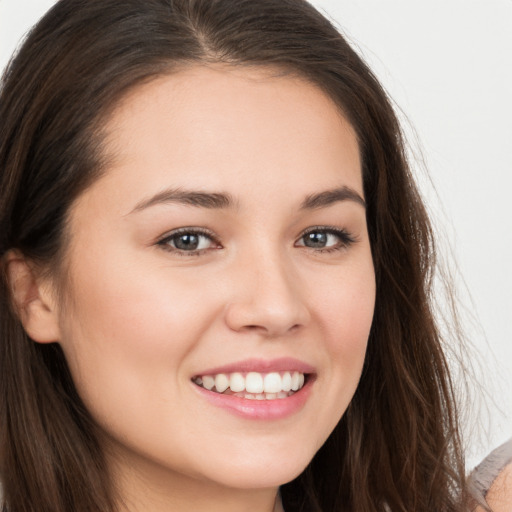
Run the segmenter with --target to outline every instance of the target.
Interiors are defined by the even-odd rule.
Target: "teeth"
[[[276,393],[282,390],[282,380],[280,374],[276,372],[266,374],[263,380],[263,385],[265,393]]]
[[[296,391],[299,389],[299,374],[296,372],[294,372],[291,376],[291,390]]]
[[[246,377],[246,391],[250,393],[254,393],[258,394],[263,392],[263,378],[261,374],[254,372],[249,372]]]
[[[230,386],[230,381],[227,375],[221,373],[221,374],[216,375],[215,380],[215,387],[217,391],[217,392],[222,393]]]
[[[245,390],[245,380],[242,374],[240,373],[233,373],[232,375],[231,373],[229,388],[230,386],[231,391],[236,392],[241,392]]]
[[[215,379],[211,376],[203,376],[202,379],[202,386],[207,389],[210,390],[214,387],[215,383]]]
[[[282,378],[282,390],[285,391],[289,391],[291,390],[292,378],[290,372],[285,372]]]
[[[264,374],[257,372],[250,372],[245,375],[241,373],[237,372],[230,374],[220,373],[216,375],[206,375],[195,377],[194,382],[208,390],[213,390],[219,393],[227,392],[246,399],[263,400],[270,400],[286,398],[303,387],[305,380],[304,374],[296,371],[288,371],[284,372],[272,372]]]

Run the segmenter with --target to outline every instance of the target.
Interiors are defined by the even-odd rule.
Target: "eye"
[[[172,252],[196,254],[206,250],[219,247],[212,234],[204,230],[196,228],[181,228],[168,234],[162,239],[157,244],[164,247],[163,248]]]
[[[343,249],[348,247],[355,241],[351,235],[343,229],[326,227],[313,227],[304,232],[295,245],[323,251],[334,251]]]

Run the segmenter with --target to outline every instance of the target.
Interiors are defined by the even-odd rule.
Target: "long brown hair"
[[[268,66],[301,76],[317,85],[332,98],[356,130],[361,151],[368,226],[377,281],[376,307],[363,373],[353,400],[337,427],[303,473],[295,480],[281,487],[286,512],[301,511],[401,512],[462,510],[464,471],[453,390],[439,332],[433,316],[430,294],[435,255],[431,226],[409,170],[399,124],[387,96],[369,69],[328,20],[303,0],[60,0],[31,32],[7,69],[0,86],[0,255],[14,248],[49,272],[57,272],[66,244],[66,216],[72,202],[103,171],[101,127],[110,111],[131,87],[188,64],[225,63],[235,66]],[[76,392],[59,345],[36,345],[25,333],[15,311],[4,269],[1,280],[0,343],[0,465],[5,511],[74,512],[113,512],[116,499],[93,421]]]

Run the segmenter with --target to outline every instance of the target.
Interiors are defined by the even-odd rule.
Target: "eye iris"
[[[306,246],[314,248],[321,248],[326,246],[327,242],[327,234],[320,232],[313,232],[307,234],[304,238],[304,242]]]
[[[189,234],[184,234],[180,235],[174,240],[174,244],[177,249],[184,250],[194,250],[198,248],[199,244],[199,236],[195,234]]]

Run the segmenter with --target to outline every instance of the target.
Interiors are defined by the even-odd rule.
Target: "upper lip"
[[[291,357],[284,357],[270,360],[251,358],[231,363],[224,365],[206,369],[195,374],[196,376],[207,375],[214,375],[222,373],[236,373],[234,372],[244,373],[251,372],[266,373],[288,371],[295,371],[306,374],[315,373],[315,368],[307,363]]]

